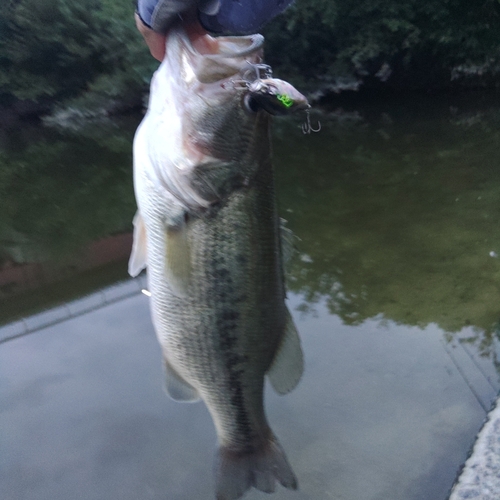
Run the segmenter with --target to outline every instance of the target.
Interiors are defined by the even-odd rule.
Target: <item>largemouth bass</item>
[[[167,391],[172,398],[181,401],[203,400],[212,416],[219,442],[216,464],[216,496],[218,500],[235,500],[252,486],[266,492],[273,492],[277,481],[287,488],[296,489],[297,481],[282,449],[267,422],[263,402],[264,380],[266,374],[277,393],[284,394],[296,386],[302,374],[303,360],[299,337],[286,307],[279,218],[276,211],[270,140],[270,116],[309,107],[305,98],[288,83],[272,78],[267,66],[262,65],[263,36],[206,38],[202,54],[194,48],[181,26],[170,29],[166,46],[167,56],[153,78],[148,111],[137,132],[134,143],[134,183],[138,209],[134,224],[134,243],[128,271],[134,276],[147,266],[152,319],[164,358]]]

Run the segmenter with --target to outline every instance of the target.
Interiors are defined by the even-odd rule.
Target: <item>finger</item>
[[[161,34],[154,31],[143,23],[143,22],[137,13],[135,13],[135,18],[136,26],[139,31],[140,32],[149,48],[151,55],[160,62],[164,60],[165,54],[165,50],[166,36]]]

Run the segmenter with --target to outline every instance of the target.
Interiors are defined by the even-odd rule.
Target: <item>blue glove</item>
[[[199,18],[201,23],[206,30],[215,33],[227,33],[235,35],[241,35],[255,33],[259,31],[261,27],[283,11],[290,5],[293,0],[220,0],[220,6],[217,12],[212,15],[200,11]]]
[[[156,32],[165,33],[171,24],[180,14],[197,8],[200,21],[203,27],[208,31],[215,33],[229,33],[235,35],[242,35],[257,32],[262,26],[284,10],[293,0],[138,0],[137,11],[142,21]]]
[[[187,11],[192,10],[197,6],[199,0],[138,0],[137,8],[137,12],[144,23],[158,33],[165,33],[168,29],[173,21],[181,14]]]

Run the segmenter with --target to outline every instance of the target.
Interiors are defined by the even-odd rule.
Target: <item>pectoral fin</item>
[[[191,273],[191,255],[187,232],[187,226],[184,221],[178,225],[172,226],[167,226],[166,231],[166,245],[165,276],[167,281],[176,295],[181,297],[186,296],[190,281]]]
[[[164,358],[165,378],[165,389],[168,395],[174,400],[182,402],[197,402],[200,398],[196,389],[183,379],[172,367],[166,358]]]
[[[304,366],[303,354],[299,336],[291,316],[288,311],[285,332],[280,346],[276,354],[272,364],[267,374],[271,384],[277,393],[282,395],[287,393],[294,389],[300,380],[303,372]]]
[[[147,249],[146,230],[143,219],[139,212],[137,212],[133,220],[134,229],[132,250],[128,265],[128,272],[132,277],[136,277],[146,266]]]

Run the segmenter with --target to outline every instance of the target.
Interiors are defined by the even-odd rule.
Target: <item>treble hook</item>
[[[302,123],[302,130],[304,134],[309,134],[312,132],[316,133],[320,131],[321,129],[321,124],[318,119],[318,126],[316,129],[312,127],[310,120],[310,110],[308,109],[304,112],[306,112],[306,123]]]

